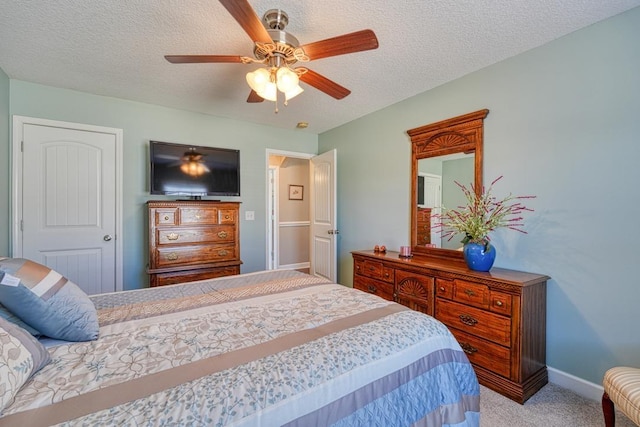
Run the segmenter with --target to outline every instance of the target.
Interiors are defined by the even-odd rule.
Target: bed
[[[282,426],[479,426],[479,385],[469,361],[448,329],[436,319],[392,302],[297,271],[267,271],[196,282],[87,297],[94,304],[100,329],[97,340],[72,342],[42,338],[50,359],[26,380],[1,413],[0,425],[121,425]]]

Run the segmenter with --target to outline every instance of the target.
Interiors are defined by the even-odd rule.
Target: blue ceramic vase
[[[496,254],[496,250],[494,246],[488,243],[486,246],[480,243],[475,243],[469,242],[464,245],[463,254],[468,267],[472,270],[485,272],[490,270],[495,260]]]

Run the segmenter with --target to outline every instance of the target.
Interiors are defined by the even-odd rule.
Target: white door
[[[120,195],[119,182],[122,130],[28,118],[15,116],[14,121],[14,218],[13,249],[14,257],[24,257],[53,268],[73,281],[89,294],[111,292],[122,289],[121,244],[118,239],[120,235]]]
[[[310,171],[311,177],[311,258],[310,274],[323,277],[335,283],[337,279],[337,239],[338,231],[336,225],[336,181],[336,169],[337,153],[335,149],[312,158]]]

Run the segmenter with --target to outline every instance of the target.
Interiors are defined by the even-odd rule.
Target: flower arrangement
[[[526,211],[534,211],[522,204],[519,200],[534,198],[536,196],[515,196],[511,194],[499,200],[491,194],[494,184],[500,180],[502,175],[492,182],[490,186],[479,195],[477,194],[473,185],[469,188],[459,183],[455,182],[462,190],[468,202],[466,206],[461,206],[456,209],[450,209],[442,208],[442,212],[432,216],[436,219],[435,228],[439,228],[443,238],[448,237],[449,241],[457,234],[462,232],[465,236],[462,241],[463,245],[470,242],[484,244],[487,251],[490,245],[488,234],[496,229],[505,227],[525,234],[522,214]]]

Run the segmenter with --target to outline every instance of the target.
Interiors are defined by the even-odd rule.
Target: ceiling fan
[[[341,99],[350,94],[350,90],[305,67],[290,68],[293,64],[378,48],[378,39],[372,30],[363,30],[299,46],[298,40],[284,30],[288,22],[288,16],[284,11],[273,9],[266,12],[261,21],[247,0],[219,0],[255,43],[254,58],[231,55],[165,55],[166,60],[174,64],[195,63],[259,63],[266,67],[247,74],[247,81],[251,89],[247,102],[261,102],[265,99],[276,102],[276,113],[277,107],[278,91],[284,95],[285,103],[304,90],[297,85],[299,80],[337,99]]]

